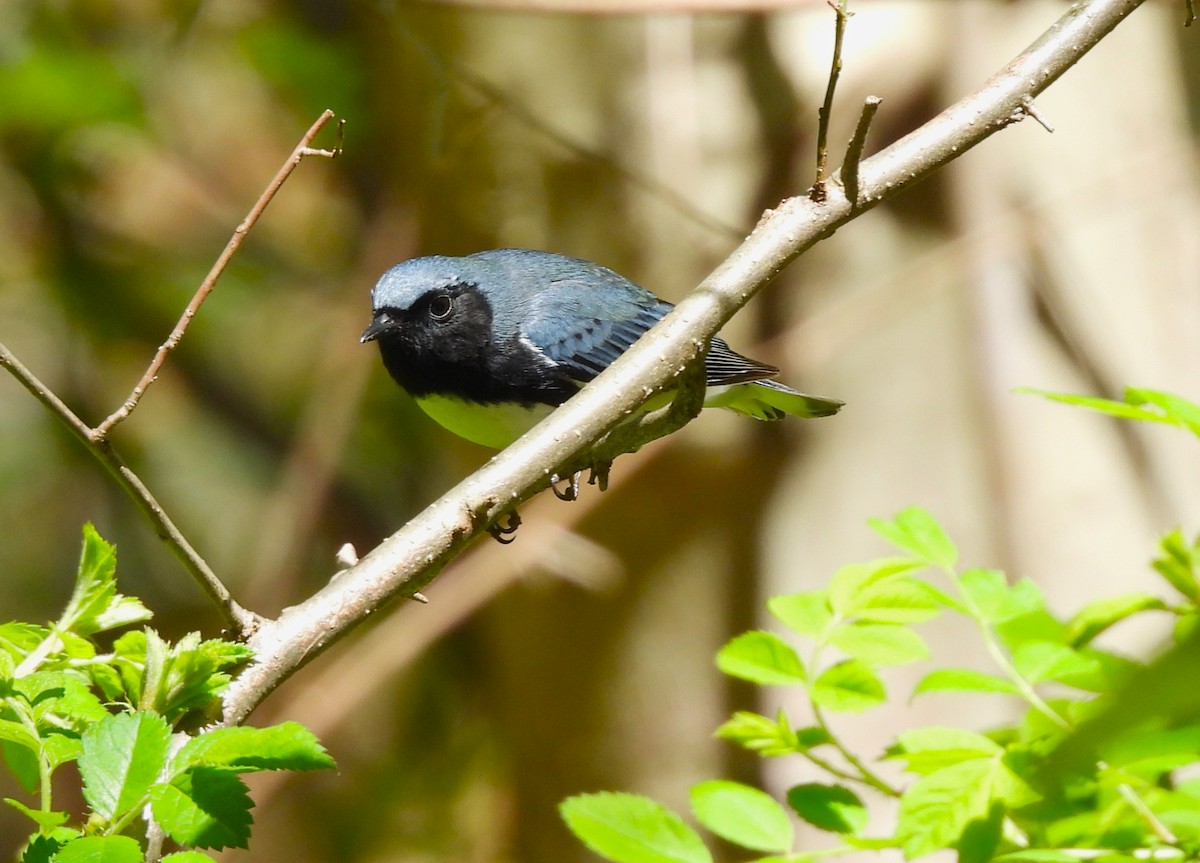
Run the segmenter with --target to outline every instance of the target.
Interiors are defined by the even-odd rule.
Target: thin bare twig
[[[818,113],[817,152],[816,176],[810,194],[811,199],[817,203],[822,203],[827,199],[825,186],[828,155],[828,135],[833,103],[836,87],[842,67],[842,49],[846,25],[850,14],[847,10],[848,0],[826,0],[835,13],[835,30],[833,52],[827,86],[823,103]]]
[[[857,205],[859,200],[859,167],[871,123],[882,101],[881,97],[869,96],[865,101],[858,123],[847,148],[844,163],[840,171],[846,195],[853,205]]]
[[[261,619],[234,601],[229,591],[187,540],[143,482],[123,461],[105,438],[99,437],[57,395],[22,364],[4,345],[0,343],[0,365],[6,369],[77,437],[114,477],[154,527],[158,536],[165,542],[205,591],[224,619],[226,626],[238,634],[250,634],[257,626]]]
[[[534,429],[442,497],[313,596],[260,627],[251,640],[257,660],[238,677],[225,694],[224,723],[238,724],[285,679],[393,598],[417,592],[495,520],[545,485],[551,473],[565,474],[570,464],[696,359],[707,340],[764,285],[798,255],[874,205],[901,192],[1013,122],[1022,102],[1047,88],[1146,0],[1088,0],[1072,5],[1047,32],[977,90],[903,138],[859,165],[860,201],[850,202],[837,182],[828,184],[828,200],[820,205],[803,196],[783,201],[707,279],[612,365]]]
[[[1194,0],[1185,0],[1185,17],[1184,26],[1189,27],[1194,23],[1197,17],[1194,4]]]
[[[198,310],[211,291],[250,230],[292,172],[307,155],[334,158],[340,153],[340,139],[344,122],[339,124],[339,145],[330,150],[312,148],[312,143],[316,136],[335,114],[327,109],[308,130],[244,219],[238,226],[187,306],[172,332],[158,349],[142,377],[121,406],[94,429],[91,434],[98,439],[105,439],[114,426],[128,417],[157,376],[169,353],[176,348]]]

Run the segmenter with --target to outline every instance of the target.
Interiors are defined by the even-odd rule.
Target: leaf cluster
[[[1038,587],[1027,579],[1012,583],[997,569],[958,569],[958,550],[929,513],[915,507],[871,525],[902,554],[840,568],[825,588],[772,598],[767,608],[792,637],[761,630],[738,635],[717,653],[716,664],[726,674],[764,686],[801,688],[809,706],[810,722],[798,726],[782,707],[773,717],[739,710],[716,734],[765,757],[802,757],[825,773],[829,781],[803,783],[788,790],[785,805],[758,789],[732,782],[702,782],[692,789],[693,815],[709,831],[768,860],[797,860],[884,848],[900,849],[909,860],[950,848],[963,860],[1060,859],[1142,853],[1200,854],[1200,782],[1175,782],[1174,771],[1200,761],[1200,721],[1135,727],[1107,742],[1101,756],[1067,775],[1046,769],[1058,747],[1089,717],[1105,709],[1142,665],[1096,645],[1099,635],[1131,616],[1151,612],[1171,614],[1179,635],[1191,630],[1200,578],[1200,540],[1188,544],[1176,530],[1162,540],[1162,556],[1153,563],[1179,595],[1168,601],[1144,593],[1096,599],[1065,619],[1053,614]],[[1026,707],[1018,722],[982,733],[954,727],[924,727],[901,732],[888,750],[872,759],[853,753],[838,737],[827,716],[867,711],[887,702],[884,669],[930,659],[930,648],[915,627],[948,612],[973,621],[995,666],[988,670],[950,666],[929,670],[913,687],[912,698],[936,693],[1017,699]],[[561,807],[566,824],[594,851],[620,863],[679,861],[706,863],[713,858],[698,834],[673,812],[634,794],[593,794],[569,798]],[[900,802],[892,833],[866,836],[870,804],[888,796]],[[795,849],[794,818],[839,837],[835,847],[804,851]],[[889,778],[898,768],[910,778],[902,785]]]
[[[220,695],[236,669],[252,657],[245,646],[190,634],[172,645],[150,627],[124,632],[104,651],[96,639],[115,629],[148,620],[150,613],[139,601],[116,592],[116,550],[89,524],[84,527],[81,559],[73,593],[60,619],[46,626],[15,622],[0,625],[0,755],[23,789],[38,800],[34,806],[12,798],[4,802],[28,816],[36,827],[20,859],[24,863],[88,861],[142,861],[146,809],[166,836],[183,846],[205,848],[246,847],[253,805],[239,774],[263,770],[309,770],[332,766],[332,761],[308,729],[291,722],[268,728],[215,728],[189,735],[185,731],[218,716]],[[52,777],[61,766],[75,764],[89,810],[81,825],[71,826],[71,814],[54,806]],[[177,863],[211,859],[197,852],[185,850],[162,858]]]

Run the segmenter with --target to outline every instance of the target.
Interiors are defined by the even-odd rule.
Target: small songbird
[[[377,340],[385,368],[429,416],[462,438],[497,449],[508,445],[606,368],[673,307],[607,268],[576,258],[526,249],[499,249],[458,257],[433,256],[411,259],[388,269],[372,291],[373,318],[360,341]],[[720,337],[713,338],[706,360],[706,406],[721,407],[763,420],[775,420],[787,415],[808,418],[836,414],[843,402],[800,393],[772,379],[780,370],[735,353]]]

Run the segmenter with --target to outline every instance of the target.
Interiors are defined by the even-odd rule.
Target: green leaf
[[[961,573],[958,578],[959,586],[968,600],[974,616],[981,621],[991,623],[999,619],[1007,598],[1009,589],[1005,575],[1002,571],[990,569],[974,568]]]
[[[903,794],[896,834],[903,844],[906,857],[913,859],[938,850],[955,847],[973,823],[985,824],[990,820],[993,803],[1015,808],[1033,802],[1037,796],[997,757],[965,760],[921,777]]]
[[[882,682],[870,667],[859,660],[852,659],[831,666],[818,677],[811,687],[811,696],[814,702],[822,707],[835,712],[860,712],[883,703],[886,699],[886,691]]]
[[[965,609],[960,603],[929,583],[909,575],[901,575],[867,586],[858,592],[850,608],[855,619],[861,622],[904,624],[920,623],[935,618],[947,607],[965,614]]]
[[[1085,646],[1107,629],[1132,615],[1149,610],[1164,610],[1168,607],[1158,598],[1147,594],[1131,593],[1118,596],[1100,598],[1088,603],[1068,620],[1065,638],[1070,647],[1079,648]]]
[[[925,727],[902,732],[898,735],[898,746],[889,752],[888,757],[905,761],[907,771],[926,775],[964,761],[981,758],[996,758],[1004,753],[1003,748],[992,740],[977,733],[950,727]]]
[[[1013,663],[1018,672],[1030,683],[1035,684],[1050,681],[1062,682],[1070,685],[1076,680],[1094,678],[1099,671],[1099,665],[1096,660],[1081,654],[1065,645],[1046,641],[1032,641],[1019,644],[1013,653]]]
[[[738,636],[721,648],[716,657],[717,667],[726,674],[762,685],[786,685],[802,683],[806,680],[803,663],[793,648],[773,633],[762,631],[751,631]]]
[[[770,612],[787,627],[798,634],[816,638],[821,636],[832,621],[832,613],[829,606],[829,592],[823,589],[788,595],[774,597],[768,600],[767,606]]]
[[[1158,411],[1164,420],[1187,429],[1200,438],[1200,406],[1186,399],[1171,393],[1151,389],[1128,387],[1125,391],[1124,396],[1126,403],[1152,411]]]
[[[1079,863],[1079,857],[1066,851],[1050,848],[1028,848],[1000,855],[993,858],[996,863],[1044,863]],[[1106,860],[1110,859],[1106,856]]]
[[[936,669],[923,677],[914,688],[913,695],[954,692],[961,693],[985,693],[1016,694],[1020,691],[1013,682],[1005,678],[979,671],[968,669],[952,669]]]
[[[159,863],[212,863],[213,859],[207,855],[194,851],[183,851],[166,855],[160,858]]]
[[[331,768],[337,766],[312,732],[298,722],[290,721],[266,728],[236,727],[215,729],[192,738],[179,751],[172,760],[172,772],[176,774],[195,766],[217,767],[239,772],[248,772],[268,770],[294,770],[301,771]]]
[[[854,792],[844,786],[816,783],[796,785],[787,792],[788,803],[801,818],[819,829],[840,834],[858,835],[867,827],[868,812],[861,800]]]
[[[40,779],[40,765],[37,750],[9,742],[4,740],[0,740],[0,751],[3,755],[5,765],[26,792],[33,793],[39,789]]]
[[[1057,393],[1023,387],[1016,391],[1039,395],[1054,401],[1101,412],[1118,418],[1175,425],[1185,428],[1200,437],[1200,407],[1185,399],[1166,392],[1129,387],[1125,390],[1124,401],[1120,402],[1103,398]]]
[[[733,781],[711,780],[692,786],[690,794],[693,811],[698,821],[713,833],[730,842],[755,851],[785,853],[791,849],[794,839],[794,829],[788,814],[773,797],[758,789]]]
[[[143,803],[145,796],[165,766],[171,729],[162,718],[150,712],[132,712],[110,716],[83,733],[83,751],[78,760],[85,798],[96,814],[110,822]]]
[[[66,823],[69,818],[69,814],[65,812],[49,811],[49,812],[31,808],[13,798],[3,798],[6,803],[32,820],[37,824],[41,832],[47,832]]]
[[[1177,528],[1164,536],[1160,543],[1163,555],[1153,561],[1152,565],[1179,593],[1195,604],[1200,604],[1200,538],[1195,543],[1188,543]]]
[[[92,524],[86,523],[83,529],[83,547],[74,591],[59,622],[59,629],[85,636],[149,618],[152,614],[136,599],[125,597],[117,593],[115,578],[116,556],[115,547],[103,539]]]
[[[911,554],[930,566],[951,570],[957,563],[958,553],[956,548],[933,517],[923,508],[911,507],[896,514],[892,520],[872,519],[868,524],[886,540],[902,550]]]
[[[925,565],[920,561],[906,558],[890,557],[867,562],[847,564],[839,568],[830,579],[828,592],[830,608],[841,617],[848,618],[855,616],[859,607],[869,604],[864,595],[869,595],[871,591],[902,577]]]
[[[559,805],[560,814],[569,829],[592,851],[617,863],[711,863],[711,854],[698,835],[676,815],[661,804],[640,795],[604,792],[570,797]]]
[[[229,847],[246,848],[252,821],[250,810],[252,805],[245,783],[233,773],[218,769],[197,767],[167,783],[155,785],[150,793],[150,803],[154,817],[172,839],[181,844],[218,850]]]
[[[915,632],[904,626],[878,624],[856,624],[836,628],[830,634],[829,643],[850,656],[876,666],[890,666],[907,664],[928,658],[930,651],[924,640]]]
[[[73,840],[62,846],[53,857],[54,863],[143,863],[142,849],[136,840],[125,836],[85,836]]]
[[[793,732],[783,715],[780,722],[750,711],[738,711],[717,729],[716,736],[736,743],[749,750],[764,756],[777,756],[791,754],[797,752],[797,744]]]

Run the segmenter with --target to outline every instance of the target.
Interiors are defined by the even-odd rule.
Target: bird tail
[[[708,388],[705,407],[720,407],[762,420],[778,420],[787,415],[803,418],[823,417],[837,413],[844,403],[840,401],[801,393],[771,379],[765,379],[736,385]]]

